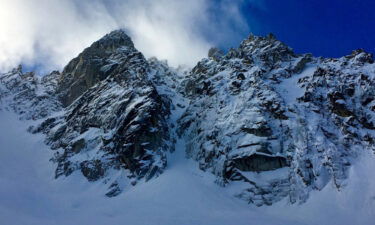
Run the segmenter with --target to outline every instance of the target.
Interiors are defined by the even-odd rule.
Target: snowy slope
[[[340,225],[351,224],[372,225],[375,218],[375,181],[373,173],[375,169],[375,159],[373,155],[365,154],[351,169],[347,187],[339,193],[331,184],[320,192],[313,193],[308,202],[301,205],[291,205],[285,202],[280,202],[272,206],[260,207],[250,206],[238,199],[232,197],[231,190],[237,187],[222,188],[213,183],[214,177],[197,169],[197,164],[184,158],[184,144],[180,142],[175,153],[168,156],[169,164],[163,175],[124,193],[115,198],[107,198],[97,193],[105,193],[106,189],[100,182],[90,184],[78,171],[67,178],[54,179],[53,166],[49,159],[52,155],[48,147],[44,145],[42,135],[32,135],[26,131],[28,124],[18,121],[17,116],[8,112],[0,112],[0,144],[0,224],[19,225],[38,225],[42,224],[55,225],[94,224],[171,225],[212,225],[231,225],[302,224],[323,224]]]

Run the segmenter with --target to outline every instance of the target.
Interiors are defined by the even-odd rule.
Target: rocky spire
[[[130,37],[122,30],[115,30],[105,36],[91,45],[91,46],[87,48],[75,58],[69,62],[63,71],[60,78],[58,91],[62,102],[64,106],[68,106],[88,89],[100,81],[104,80],[118,65],[118,61],[133,54],[138,52],[134,47],[134,45]]]

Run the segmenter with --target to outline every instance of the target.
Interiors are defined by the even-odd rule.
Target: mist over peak
[[[221,44],[228,40],[233,39],[233,35],[242,36],[249,31],[239,8],[243,1],[229,1],[225,0],[217,2],[202,0],[194,0],[186,2],[169,0],[158,0],[154,1],[146,0],[96,0],[92,1],[86,0],[81,1],[69,0],[65,1],[51,0],[3,0],[0,9],[0,26],[2,30],[0,36],[0,71],[6,71],[21,63],[30,68],[45,72],[56,69],[62,69],[70,59],[74,57],[86,47],[110,31],[121,28],[125,30],[131,37],[138,49],[144,53],[146,57],[154,56],[160,59],[166,59],[172,66],[185,65],[192,66],[200,59],[206,55],[209,48],[213,45]]]

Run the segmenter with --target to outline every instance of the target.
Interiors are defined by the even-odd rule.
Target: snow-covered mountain
[[[375,116],[375,103],[374,99],[375,83],[375,68],[371,54],[358,50],[348,56],[338,59],[315,58],[308,54],[298,55],[271,35],[267,37],[251,36],[242,42],[239,48],[230,50],[226,55],[217,55],[201,61],[186,77],[185,94],[192,101],[179,122],[181,131],[187,138],[187,154],[198,161],[201,169],[210,171],[218,177],[218,183],[224,185],[233,182],[246,182],[247,188],[237,196],[257,205],[271,204],[287,196],[292,203],[306,201],[310,190],[321,190],[332,180],[339,191],[345,185],[348,169],[357,155],[364,151],[374,152]],[[253,174],[265,172],[276,172],[268,182],[257,182]]]
[[[230,50],[225,54],[215,47],[193,68],[170,68],[166,62],[153,58],[147,60],[135,47],[130,38],[121,29],[110,33],[87,48],[67,65],[61,73],[57,71],[42,77],[32,72],[24,73],[21,67],[0,75],[0,110],[3,115],[12,112],[28,126],[28,131],[44,139],[44,143],[49,146],[57,180],[65,176],[67,180],[81,173],[93,185],[100,184],[101,190],[97,195],[118,198],[132,191],[141,190],[150,182],[174,184],[168,177],[168,172],[185,170],[206,178],[201,188],[208,191],[210,186],[215,193],[222,192],[255,206],[268,205],[274,207],[281,202],[310,204],[315,193],[331,191],[344,192],[352,187],[351,169],[365,156],[373,157],[375,149],[375,64],[372,55],[361,50],[356,50],[350,55],[336,59],[316,58],[309,54],[300,55],[271,35],[264,37],[250,36],[242,42],[238,48]],[[369,202],[370,216],[363,218],[364,224],[375,215],[375,204]],[[372,174],[365,171],[363,179],[371,179]],[[177,184],[185,192],[190,190]]]

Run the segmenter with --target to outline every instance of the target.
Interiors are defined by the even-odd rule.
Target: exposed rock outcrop
[[[53,94],[56,88],[56,80],[58,76],[58,72],[52,72],[51,74],[47,75],[42,78],[38,77],[35,73],[31,72],[24,73],[22,70],[22,66],[20,66],[7,73],[0,75],[0,109],[11,110],[19,114],[21,119],[32,120],[41,119],[51,115],[53,113],[62,110],[62,105]]]
[[[180,132],[187,140],[188,155],[199,162],[200,168],[211,172],[218,176],[218,184],[227,185],[234,182],[245,182],[250,187],[239,192],[237,196],[257,205],[270,204],[288,195],[291,202],[304,202],[307,198],[310,189],[321,190],[331,179],[338,189],[343,188],[351,162],[360,151],[375,149],[373,142],[375,118],[373,103],[375,68],[371,55],[362,51],[355,51],[352,55],[337,59],[314,58],[310,54],[298,55],[272,35],[265,37],[257,37],[252,35],[241,43],[237,49],[232,49],[222,57],[202,59],[184,80],[186,97],[190,99],[191,103],[186,112],[180,120]],[[248,176],[248,173],[261,173],[275,171],[275,176],[269,183],[259,183]],[[288,168],[287,176],[283,173],[276,173],[279,168]]]
[[[55,152],[53,159],[57,166],[56,177],[69,175],[78,171],[91,182],[100,180],[108,186],[107,196],[112,197],[119,194],[130,185],[136,185],[141,179],[148,180],[161,174],[167,165],[166,151],[173,151],[176,142],[175,129],[186,142],[187,156],[197,161],[200,169],[215,174],[218,184],[223,186],[240,184],[236,196],[258,206],[269,205],[287,197],[292,204],[306,201],[311,190],[321,190],[331,181],[337,189],[344,188],[350,165],[362,151],[375,151],[375,66],[372,55],[361,50],[354,51],[351,55],[336,59],[315,58],[310,54],[295,54],[293,50],[271,35],[264,37],[251,36],[242,42],[238,48],[231,49],[225,54],[215,47],[210,50],[207,58],[203,59],[192,69],[169,67],[167,63],[153,58],[146,60],[142,54],[136,50],[130,38],[123,31],[119,30],[110,33],[86,49],[66,66],[61,74],[56,71],[42,78],[32,73],[23,73],[21,67],[0,76],[0,110],[11,110],[17,112],[22,119],[38,120],[37,125],[30,128],[30,132],[46,134],[46,141]],[[257,179],[263,176],[272,178],[266,181]]]
[[[169,129],[166,122],[170,112],[168,101],[159,94],[148,77],[152,72],[147,61],[140,52],[135,49],[129,37],[122,31],[114,31],[96,42],[68,64],[61,75],[59,76],[56,94],[66,108],[63,114],[51,118],[31,130],[35,132],[44,132],[47,136],[47,142],[56,152],[54,160],[57,164],[56,177],[63,175],[67,176],[78,170],[90,181],[102,179],[109,183],[109,195],[113,196],[120,193],[123,188],[117,185],[135,184],[141,178],[148,180],[162,172],[166,165],[165,152],[171,149],[171,145],[169,141]],[[119,174],[114,176],[115,171],[123,171]]]
[[[140,54],[135,48],[133,43],[123,30],[115,30],[101,39],[95,42],[89,47],[84,50],[81,54],[69,62],[67,66],[64,69],[60,77],[57,91],[59,94],[60,99],[64,106],[68,106],[69,105],[91,87],[107,78],[116,68],[120,63],[133,54],[135,55]],[[124,56],[125,51],[127,55]]]

